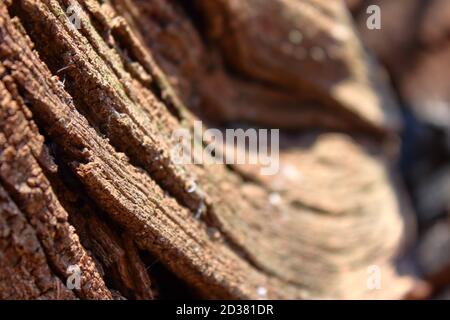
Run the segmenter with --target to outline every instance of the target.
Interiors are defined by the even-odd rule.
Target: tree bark
[[[175,291],[184,297],[239,299],[372,298],[402,298],[412,281],[396,272],[394,260],[405,237],[404,206],[390,171],[392,138],[396,125],[395,104],[381,78],[367,76],[379,68],[368,58],[357,39],[342,3],[337,6],[314,0],[299,2],[286,0],[268,1],[203,1],[79,0],[9,0],[0,2],[0,299],[145,299],[177,297]],[[241,165],[178,165],[169,154],[176,144],[171,132],[184,127],[190,130],[199,117],[212,125],[223,126],[228,124],[279,127],[290,131],[281,135],[280,173],[270,177],[259,175],[258,167]],[[309,24],[319,29],[308,42],[339,49],[336,58],[317,62],[324,52],[312,48],[312,56],[293,61],[300,35]],[[382,289],[370,291],[367,286],[368,266],[377,265],[382,273]],[[279,12],[296,17],[290,20],[276,14],[273,36],[257,37],[267,24],[267,12]],[[72,290],[66,287],[71,265],[80,267],[81,286]],[[67,10],[71,6],[79,10],[80,30],[73,27]],[[349,38],[341,39],[330,31],[332,22],[339,24]],[[280,35],[290,31],[290,42],[284,50]]]

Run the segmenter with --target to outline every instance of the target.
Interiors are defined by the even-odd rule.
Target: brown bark
[[[329,6],[326,1],[306,1],[301,5],[322,10],[303,11],[293,6],[294,1],[264,1],[261,7],[238,1],[201,1],[187,5],[183,1],[95,0],[12,0],[0,3],[0,223],[0,298],[149,299],[164,296],[163,288],[180,282],[187,295],[208,298],[401,298],[411,283],[397,274],[393,261],[404,236],[402,209],[390,175],[386,146],[391,144],[393,108],[389,92],[379,79],[369,79],[366,73],[377,68],[368,61],[341,6]],[[273,177],[260,176],[256,167],[236,165],[176,165],[169,153],[176,143],[170,134],[177,128],[190,128],[199,115],[216,124],[244,122],[275,127],[283,125],[294,132],[282,136],[281,172]],[[303,30],[306,25],[291,25],[279,16],[274,27],[279,34],[267,43],[254,36],[265,27],[267,11],[300,14],[318,28],[318,36],[307,41],[340,47],[340,55],[321,64],[313,57],[299,62],[278,47],[279,35],[293,29]],[[383,290],[367,290],[367,267],[378,264],[383,275]],[[81,289],[72,291],[65,288],[69,265],[78,265],[82,272]],[[67,6],[80,8],[81,30],[75,30],[68,20]],[[351,37],[343,42],[330,33],[331,23],[339,23]],[[306,128],[321,128],[321,133],[300,133]],[[163,274],[151,271],[157,260]],[[203,26],[192,24],[202,18]],[[367,92],[359,98],[357,92]]]

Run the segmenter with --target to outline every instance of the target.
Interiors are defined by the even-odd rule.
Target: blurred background
[[[445,283],[450,276],[447,271],[450,261],[450,78],[450,1],[446,0],[347,0],[361,38],[365,46],[386,68],[402,109],[404,124],[402,135],[402,157],[398,165],[403,177],[417,216],[418,241],[409,254],[409,266],[424,277],[441,277],[432,281]],[[368,15],[367,8],[371,5],[378,5],[381,9],[381,30],[369,30],[366,25]],[[450,288],[442,290],[439,298],[450,299]]]

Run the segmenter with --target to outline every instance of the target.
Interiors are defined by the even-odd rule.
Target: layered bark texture
[[[399,275],[394,263],[405,234],[404,207],[390,172],[398,120],[396,106],[378,66],[367,56],[358,40],[343,2],[319,0],[201,0],[197,1],[135,0],[5,0],[0,6],[0,297],[32,299],[143,299],[183,297],[250,299],[363,298],[401,298],[410,285],[410,279]],[[190,130],[198,117],[215,127],[282,127],[279,174],[262,177],[257,166],[237,165],[175,164],[170,152],[177,144],[171,132],[182,127]],[[369,267],[375,265],[381,270],[381,289],[372,291],[367,285]],[[72,290],[66,286],[72,265],[80,268],[81,286]],[[73,25],[73,11],[81,24]]]

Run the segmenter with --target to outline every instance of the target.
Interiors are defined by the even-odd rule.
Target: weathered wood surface
[[[12,0],[0,3],[0,203],[0,298],[61,298],[104,299],[117,298],[148,299],[159,295],[157,287],[175,279],[154,277],[144,255],[149,254],[186,284],[192,294],[208,298],[401,298],[411,283],[397,274],[393,261],[404,236],[402,209],[390,175],[386,147],[395,117],[381,101],[390,95],[375,88],[364,73],[370,68],[348,21],[334,18],[334,10],[344,16],[343,7],[304,12],[313,3],[322,7],[326,1],[305,1],[294,8],[293,1],[273,1],[280,9],[300,15],[310,13],[304,20],[320,29],[324,44],[337,40],[326,29],[337,20],[352,40],[339,42],[348,53],[326,64],[344,71],[331,80],[319,64],[294,64],[272,43],[258,42],[254,35],[265,26],[258,18],[254,24],[244,13],[260,12],[263,22],[267,8],[250,2],[226,1],[202,2],[184,8],[178,1]],[[273,177],[259,176],[254,167],[213,165],[175,165],[169,151],[175,146],[171,133],[178,128],[190,128],[197,115],[210,112],[209,122],[247,121],[256,124],[277,126],[292,118],[289,129],[322,128],[352,132],[291,133],[282,137],[281,172]],[[83,273],[81,290],[70,291],[65,286],[68,265],[79,265]],[[382,290],[367,290],[367,267],[375,264],[382,269],[383,283]],[[65,11],[70,4],[80,9],[81,30],[74,29]],[[190,19],[205,15],[208,32],[203,33]],[[313,88],[317,102],[305,105],[304,86]],[[367,92],[370,99],[347,100],[352,90]],[[223,23],[234,25],[233,37],[222,36]],[[249,67],[251,61],[258,61],[260,68]],[[347,72],[356,73],[348,83]],[[350,56],[357,66],[349,65]]]

